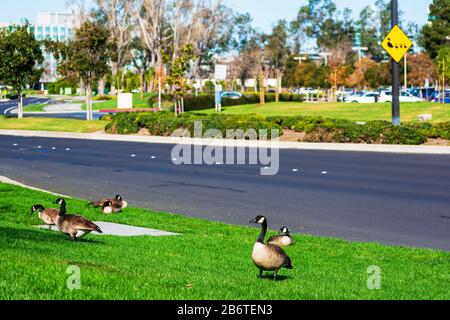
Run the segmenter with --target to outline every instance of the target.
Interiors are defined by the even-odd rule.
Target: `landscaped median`
[[[111,121],[106,127],[107,133],[122,134],[136,134],[144,130],[147,134],[157,136],[170,136],[178,129],[187,129],[192,136],[194,132],[195,122],[200,121],[202,125],[203,133],[210,129],[215,129],[220,131],[223,137],[227,136],[227,130],[240,129],[246,131],[250,129],[258,130],[267,129],[270,137],[271,130],[278,129],[281,135],[290,130],[301,134],[297,141],[306,142],[342,143],[389,144],[416,145],[433,142],[433,139],[440,139],[439,143],[447,144],[450,139],[450,122],[432,124],[428,123],[405,123],[401,127],[397,127],[386,121],[373,121],[362,124],[346,120],[327,119],[320,117],[296,116],[292,117],[286,116],[280,116],[266,117],[258,115],[235,115],[215,114],[211,115],[190,113],[175,117],[172,113],[166,112],[156,113],[127,113],[108,116],[103,119]]]
[[[24,130],[47,131],[73,132],[84,133],[103,132],[104,128],[108,123],[107,121],[88,121],[68,119],[42,118],[35,118],[37,117],[20,119],[0,116],[0,129],[5,130]]]
[[[271,278],[257,279],[258,272],[251,259],[252,247],[259,233],[258,229],[229,225],[137,208],[127,208],[123,213],[115,215],[105,215],[87,205],[87,201],[67,199],[69,212],[80,214],[95,221],[103,221],[169,231],[181,234],[175,237],[123,237],[90,235],[78,242],[73,242],[62,234],[37,228],[40,223],[37,215],[30,215],[30,209],[35,203],[50,207],[57,196],[6,184],[0,184],[0,280],[0,299],[240,299],[420,299],[448,299],[450,282],[450,253],[423,249],[392,247],[375,244],[354,243],[305,235],[295,235],[296,245],[286,249],[293,262],[294,270],[283,270],[279,281],[274,282]],[[81,290],[71,290],[67,288],[69,266],[79,267],[81,278]],[[380,290],[371,287],[374,270],[381,271]],[[243,213],[243,225],[251,218]]]

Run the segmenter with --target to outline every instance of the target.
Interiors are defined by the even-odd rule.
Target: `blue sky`
[[[254,25],[264,31],[269,31],[274,21],[284,18],[289,20],[295,17],[299,7],[307,2],[307,0],[224,0],[237,11],[251,13],[254,19]],[[23,17],[33,21],[36,13],[40,11],[64,11],[66,0],[21,0],[17,1],[5,0],[0,0],[0,22],[15,22],[20,21]],[[411,21],[415,21],[421,25],[427,21],[427,14],[429,5],[433,0],[399,0],[400,9],[405,12],[405,18]],[[375,3],[375,0],[335,0],[339,9],[350,7],[356,15],[366,5]]]

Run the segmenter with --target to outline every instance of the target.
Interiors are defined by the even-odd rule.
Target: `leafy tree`
[[[184,108],[183,97],[186,92],[192,88],[189,85],[186,80],[186,77],[190,70],[192,61],[194,59],[194,55],[193,46],[188,44],[181,48],[178,56],[173,63],[172,67],[172,71],[171,75],[167,79],[167,83],[172,86],[173,92],[174,90],[176,100],[175,103],[175,114],[178,115],[178,106],[181,106],[181,112],[184,112]]]
[[[87,120],[92,120],[93,116],[92,103],[93,85],[102,78],[109,72],[109,65],[111,53],[114,49],[114,45],[109,41],[110,35],[107,28],[97,23],[87,21],[82,24],[79,29],[76,30],[74,39],[67,43],[57,42],[58,43],[50,42],[46,44],[48,49],[54,53],[55,57],[58,61],[58,72],[67,79],[76,78],[82,81],[86,87]]]
[[[38,66],[43,63],[44,59],[39,42],[35,39],[33,34],[29,30],[29,25],[27,21],[24,25],[18,26],[14,26],[11,28],[4,28],[0,30],[0,81],[5,85],[11,86],[19,96],[18,111],[18,117],[23,119],[23,92],[28,86],[38,82],[43,72],[42,67]]]
[[[439,50],[438,55],[436,58],[436,63],[439,74],[445,76],[445,80],[450,78],[450,46],[445,46],[447,47],[443,47]]]
[[[427,78],[432,84],[437,78],[437,73],[436,68],[434,63],[431,59],[428,54],[424,53],[420,53],[408,56],[408,81],[411,85],[416,86],[423,86]]]
[[[330,83],[328,78],[330,73],[329,67],[326,67],[324,64],[320,65],[310,60],[309,60],[298,66],[295,78],[296,80],[296,85],[301,87],[326,88],[330,88]]]
[[[279,20],[274,26],[271,34],[267,38],[265,49],[266,49],[266,58],[268,58],[270,62],[271,66],[280,71],[284,70],[284,66],[289,55],[288,41],[287,24],[286,20]]]
[[[436,58],[438,54],[441,47],[449,44],[449,40],[446,39],[450,34],[450,1],[446,0],[433,0],[433,2],[430,6],[430,23],[424,26],[421,33],[419,41],[420,45],[422,46],[432,59]]]

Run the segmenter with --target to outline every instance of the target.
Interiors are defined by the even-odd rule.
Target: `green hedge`
[[[48,84],[48,90],[49,94],[52,94],[59,95],[61,91],[60,92],[61,88],[62,88],[64,92],[65,88],[72,88],[72,94],[75,95],[77,91],[77,88],[69,83],[69,82],[62,80],[56,82]]]
[[[202,110],[211,109],[215,107],[215,95],[201,95],[197,96],[187,95],[184,98],[184,103],[185,111],[198,111]],[[222,100],[222,107],[226,107],[233,106],[251,104],[259,104],[260,100],[259,94],[247,94],[238,99],[224,98]],[[280,94],[280,101],[285,102],[303,102],[304,98],[302,95],[286,93],[282,93],[284,94]],[[276,98],[275,94],[269,93],[265,94],[265,98],[266,102],[274,102]],[[167,101],[174,101],[174,96],[166,94],[162,96],[162,100]],[[149,99],[149,105],[153,105],[155,101],[153,97],[152,99]]]
[[[202,129],[203,133],[210,129],[215,129],[220,131],[224,138],[227,134],[227,130],[236,130],[240,129],[244,131],[251,129],[258,131],[262,129],[268,130],[268,137],[271,138],[271,130],[279,130],[279,136],[283,134],[282,128],[278,125],[272,122],[267,121],[264,117],[255,115],[248,116],[244,115],[240,116],[236,115],[215,115],[193,114],[182,114],[176,118],[172,112],[159,112],[155,113],[123,113],[113,116],[110,123],[106,126],[105,130],[109,133],[120,134],[134,134],[139,132],[143,128],[147,129],[150,134],[158,136],[170,136],[178,129],[187,129],[193,137],[194,134],[195,122],[199,120],[202,124]]]
[[[450,122],[435,124],[407,124],[397,127],[386,121],[373,121],[362,125],[346,120],[326,119],[328,118],[299,116],[293,117],[265,117],[257,115],[230,115],[218,114],[210,115],[190,113],[176,117],[170,112],[161,112],[157,113],[132,113],[118,114],[112,117],[105,130],[110,133],[127,134],[137,133],[142,128],[147,128],[151,135],[169,136],[177,129],[186,129],[194,135],[194,121],[201,121],[203,126],[203,132],[209,129],[218,129],[225,138],[228,129],[241,129],[245,131],[249,129],[268,129],[270,138],[270,129],[280,129],[280,135],[284,134],[282,129],[287,129],[306,133],[303,141],[310,142],[335,143],[397,144],[410,145],[419,145],[425,143],[428,138],[435,138],[450,139]]]

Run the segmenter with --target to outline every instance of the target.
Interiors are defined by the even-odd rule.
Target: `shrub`
[[[155,113],[124,113],[113,116],[110,123],[104,128],[108,133],[129,134],[137,133],[142,128],[146,128],[152,135],[165,136],[170,136],[178,129],[187,129],[193,137],[196,121],[201,121],[203,134],[210,129],[218,129],[224,138],[227,134],[227,130],[235,130],[240,129],[244,131],[251,129],[258,130],[263,129],[267,129],[269,139],[271,136],[271,130],[278,130],[282,136],[282,128],[278,125],[272,122],[267,121],[264,117],[254,115],[248,116],[222,115],[183,114],[178,117],[169,112],[159,112]]]

